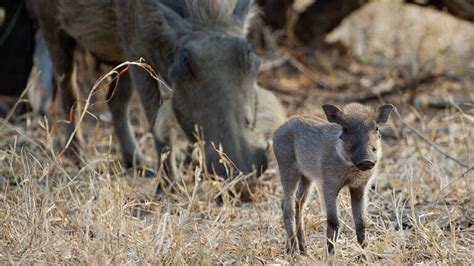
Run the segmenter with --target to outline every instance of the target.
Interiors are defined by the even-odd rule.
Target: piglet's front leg
[[[358,243],[364,248],[366,245],[365,239],[366,217],[365,190],[366,186],[365,184],[357,188],[350,188],[351,201],[353,217],[354,221],[357,238]]]
[[[338,211],[337,206],[337,197],[338,191],[333,189],[329,186],[324,188],[324,200],[326,208],[327,218],[327,250],[329,255],[335,254],[335,244],[337,240],[339,231]]]

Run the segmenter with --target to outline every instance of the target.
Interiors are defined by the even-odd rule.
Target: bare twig
[[[267,71],[272,70],[281,66],[288,62],[289,58],[288,54],[284,54],[284,55],[274,60],[268,61],[269,62],[264,62],[260,67],[259,71],[263,72]]]
[[[470,101],[470,99],[462,98],[464,99],[452,99],[429,97],[420,96],[415,99],[414,104],[415,106],[420,107],[426,107],[438,109],[442,109],[449,108],[455,106],[463,106],[467,107],[473,104],[474,104],[474,102]]]
[[[277,93],[290,96],[298,97],[302,96],[305,97],[306,95],[306,93],[299,90],[290,89],[286,89],[286,87],[277,82],[268,82],[270,83],[266,84],[266,89],[270,90]]]
[[[321,78],[300,62],[295,58],[293,56],[289,55],[288,62],[297,69],[313,81],[319,83]]]
[[[459,177],[462,178],[466,176],[467,176],[467,174],[473,170],[474,170],[474,166],[471,166],[471,167],[465,170]]]
[[[439,194],[443,193],[446,189],[450,187],[459,179],[466,177],[468,173],[474,170],[474,166],[472,166],[464,171],[458,176],[452,179],[447,185],[440,189]]]
[[[421,133],[416,129],[403,120],[400,114],[396,108],[394,110],[396,115],[403,125],[416,135],[423,141],[428,144],[432,147],[439,153],[443,155],[447,158],[461,166],[468,169],[472,167],[445,152],[441,147],[432,141],[428,139]]]
[[[245,175],[239,175],[238,177],[234,179],[230,182],[225,185],[215,196],[215,198],[217,198],[221,195],[226,191],[228,190],[233,186],[239,182],[246,180],[254,176],[256,174],[253,172],[250,173]]]
[[[347,99],[347,101],[365,102],[378,99],[382,97],[392,95],[398,92],[402,92],[411,89],[416,89],[420,85],[434,80],[441,77],[458,80],[458,78],[449,73],[444,72],[442,73],[430,73],[417,77],[411,78],[401,84],[396,84],[385,90],[378,92],[372,92],[372,91],[362,95]]]

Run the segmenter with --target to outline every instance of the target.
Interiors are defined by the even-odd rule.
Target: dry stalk
[[[71,144],[78,129],[85,116],[88,112],[88,108],[90,107],[92,97],[96,92],[104,81],[106,81],[109,77],[113,77],[116,79],[125,72],[122,69],[125,67],[126,70],[128,70],[129,66],[137,66],[142,68],[147,71],[149,75],[159,82],[169,90],[171,91],[171,88],[167,85],[165,81],[160,78],[152,68],[150,65],[146,64],[142,58],[138,60],[130,62],[128,61],[120,64],[100,78],[98,80],[94,85],[85,101],[85,104],[77,122],[77,124],[62,150],[57,157],[61,157],[70,145]]]
[[[395,113],[400,122],[423,141],[428,144],[435,149],[438,153],[442,154],[446,158],[456,163],[464,168],[469,169],[473,167],[471,166],[470,166],[445,152],[441,147],[432,141],[426,138],[423,134],[413,127],[411,126],[406,122],[404,120],[401,116],[397,109],[397,108],[394,109]]]

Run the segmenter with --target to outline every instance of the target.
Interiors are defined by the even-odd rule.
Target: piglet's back
[[[274,136],[274,140],[277,140],[279,138],[290,138],[294,140],[301,138],[324,138],[324,137],[332,139],[330,136],[334,136],[339,134],[341,129],[339,125],[331,123],[326,120],[316,116],[293,116],[275,132]]]
[[[301,163],[304,161],[313,160],[317,164],[321,161],[323,157],[332,155],[335,149],[336,143],[339,137],[341,130],[340,126],[315,116],[295,116],[291,118],[274,133],[273,139],[273,143],[275,154],[282,150],[285,154],[291,150],[295,159]]]
[[[292,164],[302,172],[306,176],[312,178],[316,178],[322,174],[322,167],[328,160],[332,161],[337,160],[336,151],[337,142],[342,128],[338,125],[314,116],[296,116],[291,118],[279,129],[275,132],[273,145],[275,154],[279,163],[287,164],[289,160],[294,160]]]

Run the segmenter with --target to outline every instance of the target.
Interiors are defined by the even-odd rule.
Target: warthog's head
[[[364,171],[371,170],[375,165],[382,154],[380,136],[378,125],[386,122],[394,106],[389,104],[379,106],[376,111],[366,106],[357,103],[353,103],[345,106],[341,109],[333,105],[323,105],[323,109],[329,122],[338,123],[341,127],[341,131],[340,136],[341,144],[338,148],[338,153],[346,162],[351,163],[356,166],[359,170]]]
[[[172,50],[173,55],[170,59],[168,78],[174,90],[172,100],[173,111],[180,125],[190,140],[196,140],[196,127],[205,141],[205,153],[208,166],[219,174],[226,175],[226,169],[220,161],[221,157],[216,150],[222,147],[223,151],[240,172],[249,173],[255,169],[259,171],[266,169],[267,161],[264,148],[255,146],[252,134],[256,121],[257,101],[266,99],[257,99],[256,88],[256,78],[260,64],[260,60],[245,35],[249,15],[252,8],[250,0],[231,1],[219,0],[194,1],[187,0],[184,7],[173,7],[177,13],[165,15],[167,25],[165,33],[175,46]]]

